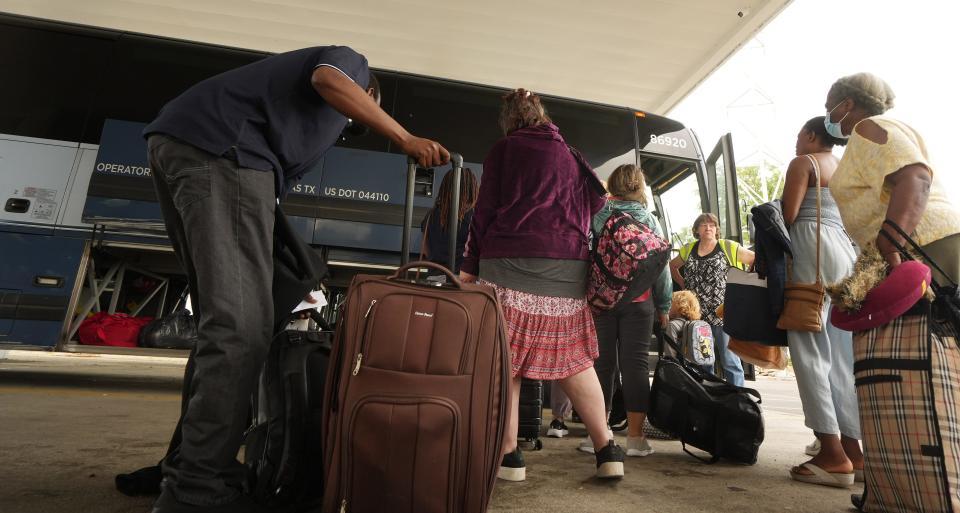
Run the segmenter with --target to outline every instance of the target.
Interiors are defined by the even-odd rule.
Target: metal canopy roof
[[[346,44],[366,55],[373,67],[507,87],[522,87],[555,95],[633,107],[656,113],[666,113],[784,7],[791,0],[596,0],[589,2],[554,0],[445,0],[356,0],[339,2],[307,0],[0,0],[0,10],[17,14],[231,46],[276,52],[323,44]]]

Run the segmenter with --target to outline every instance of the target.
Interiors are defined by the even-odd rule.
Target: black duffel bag
[[[655,372],[650,394],[649,419],[653,426],[672,435],[681,441],[684,451],[702,461],[713,463],[723,458],[746,464],[756,464],[758,450],[764,438],[764,424],[760,406],[761,396],[756,390],[732,385],[713,375],[703,371],[685,359],[679,347],[665,337],[660,337],[677,351],[678,358],[663,356],[662,351]],[[698,457],[687,449],[687,444],[711,454],[710,460]]]
[[[184,349],[189,350],[193,348],[196,342],[197,332],[195,319],[187,309],[180,309],[160,319],[154,320],[142,328],[139,335],[138,344],[141,348]]]

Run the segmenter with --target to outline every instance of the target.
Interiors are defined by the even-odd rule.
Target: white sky
[[[721,135],[732,131],[737,165],[753,165],[765,159],[784,167],[793,158],[796,135],[804,121],[823,114],[827,90],[838,77],[862,71],[869,71],[888,81],[896,95],[895,106],[888,114],[916,128],[926,140],[938,179],[943,179],[949,190],[960,190],[960,163],[951,150],[959,145],[949,123],[957,121],[960,114],[960,2],[949,0],[796,0],[667,115],[695,129],[707,154]]]

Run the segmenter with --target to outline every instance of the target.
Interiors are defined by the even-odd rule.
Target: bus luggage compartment
[[[74,286],[85,240],[80,239],[42,234],[7,231],[10,227],[0,227],[0,246],[3,250],[3,264],[0,268],[0,345],[30,346],[52,348],[58,343]]]

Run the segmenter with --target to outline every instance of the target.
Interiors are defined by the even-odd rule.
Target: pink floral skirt
[[[593,366],[593,362],[598,356],[598,341],[592,315],[585,299],[578,299],[536,295],[502,287],[490,282],[479,280],[495,289],[503,312],[511,355],[513,376],[519,375],[528,379],[555,380],[567,378]]]

